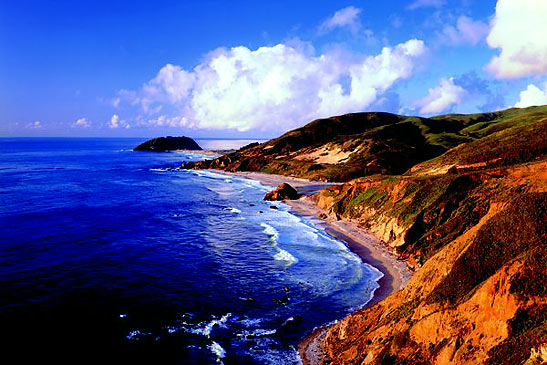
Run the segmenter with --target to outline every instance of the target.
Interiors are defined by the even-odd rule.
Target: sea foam
[[[262,231],[269,237],[271,241],[274,246],[277,245],[279,236],[279,232],[272,226],[266,223],[261,223],[260,225],[262,226],[264,230]]]
[[[276,260],[289,262],[289,263],[293,264],[298,262],[298,259],[296,258],[291,254],[288,251],[278,248],[278,252],[274,255],[274,257]]]
[[[214,341],[213,341],[211,345],[208,346],[208,347],[211,351],[217,358],[217,363],[222,363],[221,359],[225,357],[226,353],[226,351],[221,345]]]

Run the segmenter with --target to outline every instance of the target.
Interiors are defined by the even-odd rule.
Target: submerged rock
[[[264,200],[274,201],[287,200],[285,199],[291,200],[295,200],[299,198],[300,194],[290,185],[286,183],[282,183],[277,189],[273,191],[266,194]]]
[[[302,317],[298,315],[289,318],[285,321],[283,323],[277,331],[276,334],[281,337],[283,337],[295,332],[296,332],[303,321]]]
[[[179,150],[202,150],[202,148],[191,138],[183,136],[181,137],[173,137],[169,136],[165,137],[154,138],[143,143],[134,148],[134,151],[142,151],[161,152]]]

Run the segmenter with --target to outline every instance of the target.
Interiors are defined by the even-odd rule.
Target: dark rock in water
[[[302,317],[298,315],[295,315],[295,316],[288,318],[281,326],[277,331],[276,334],[282,336],[283,336],[287,335],[296,331],[301,324],[302,322]]]
[[[167,137],[161,137],[152,139],[145,142],[134,148],[134,151],[144,151],[161,152],[177,150],[203,150],[192,138],[186,137],[173,137],[169,136]]]
[[[274,206],[270,206],[270,209],[274,210],[278,210],[278,207]]]
[[[283,297],[278,299],[274,299],[273,301],[277,304],[281,304],[283,305],[287,304],[290,300],[290,298],[286,296]]]
[[[264,200],[277,201],[289,199],[287,200],[295,200],[299,198],[300,194],[290,185],[286,183],[282,183],[276,190],[270,192],[265,195]]]

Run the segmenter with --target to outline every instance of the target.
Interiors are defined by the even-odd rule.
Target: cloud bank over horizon
[[[141,113],[138,118],[141,124],[208,129],[232,129],[241,132],[252,130],[280,132],[297,127],[317,118],[363,110],[374,103],[397,82],[409,78],[428,50],[422,40],[412,39],[392,47],[384,47],[378,55],[349,54],[335,51],[316,55],[310,44],[300,42],[295,45],[279,44],[254,50],[242,46],[229,49],[219,49],[211,53],[207,59],[190,71],[169,63],[161,69],[155,78],[146,83],[137,91],[121,90],[115,103],[125,102],[140,107]]]
[[[390,105],[397,107],[401,97],[392,89],[402,81],[415,77],[426,63],[429,50],[423,40],[412,38],[394,46],[386,46],[377,54],[363,54],[334,47],[318,55],[312,43],[299,40],[251,49],[247,47],[220,48],[213,51],[197,66],[187,70],[178,65],[168,64],[161,68],[155,77],[136,90],[120,90],[111,103],[116,107],[124,103],[140,109],[134,118],[128,118],[138,126],[172,127],[206,130],[230,130],[242,132],[278,133],[301,126],[314,119]],[[517,0],[499,0],[490,24],[466,15],[459,15],[435,33],[437,45],[457,47],[476,47],[481,44],[502,52],[483,64],[484,68],[498,79],[514,78],[547,73],[547,42],[543,42],[532,29],[547,28],[543,20],[547,13],[547,3],[536,0],[525,0],[520,9]],[[427,95],[416,96],[406,109],[398,106],[399,112],[412,112],[416,110],[424,116],[453,111],[457,107],[476,99],[474,109],[508,107],[499,91],[496,95],[489,89],[500,85],[486,79],[448,73],[439,78],[439,84],[428,88]],[[319,33],[323,34],[339,29],[347,29],[356,37],[361,33],[369,35],[360,18],[364,10],[351,5],[338,10],[318,25]],[[516,106],[526,106],[542,101],[543,90],[531,83],[520,95]],[[440,15],[447,2],[441,0],[417,0],[407,5],[407,11],[434,8]],[[516,21],[526,23],[523,18],[532,19],[527,25],[520,25],[522,34],[516,35],[510,26]]]
[[[543,85],[543,89],[538,88],[536,85],[532,84],[528,85],[526,89],[520,92],[520,97],[519,101],[515,105],[515,107],[523,108],[531,106],[547,105],[547,82]]]
[[[67,8],[60,2],[46,19],[43,15],[44,5],[37,0],[28,0],[35,3],[29,14],[43,21],[34,28],[25,27],[26,15],[15,2],[0,6],[15,21],[11,24],[0,23],[0,30],[9,35],[5,42],[7,58],[0,58],[0,134],[11,136],[150,136],[154,134],[188,134],[199,137],[268,138],[301,126],[317,118],[356,112],[383,111],[399,114],[429,116],[448,113],[477,113],[513,107],[547,104],[547,40],[547,0],[496,0],[451,2],[444,0],[395,0],[389,4],[377,2],[337,4],[313,1],[262,3],[217,3],[213,6],[202,3],[173,2],[173,8],[139,4],[123,0],[108,14],[106,4],[94,4],[95,14],[82,11],[79,4]],[[96,25],[98,13],[114,26],[101,28]],[[67,18],[90,26],[75,30],[66,23]],[[49,38],[42,50],[36,47],[36,39]],[[134,6],[135,12],[123,11]]]

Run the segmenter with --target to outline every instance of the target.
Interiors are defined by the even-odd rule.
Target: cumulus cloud
[[[472,45],[476,45],[486,37],[490,30],[489,25],[480,21],[476,21],[466,16],[460,16],[455,25],[449,25],[444,27],[440,36],[442,41],[446,42],[453,45],[463,45],[467,44]]]
[[[445,4],[445,0],[416,0],[407,6],[407,9],[414,10],[419,8],[430,7],[440,8],[441,7]]]
[[[440,113],[449,110],[453,105],[461,103],[465,97],[467,93],[465,89],[459,86],[454,83],[454,78],[442,78],[438,87],[429,89],[428,94],[425,98],[418,101],[417,104],[420,108],[420,112],[424,114],[429,114]]]
[[[39,121],[34,121],[34,122],[27,124],[27,126],[25,127],[32,129],[38,129],[42,128],[41,122]]]
[[[337,11],[333,15],[322,23],[319,28],[320,32],[324,33],[336,28],[341,28],[348,27],[351,31],[356,32],[361,28],[361,24],[359,19],[359,15],[362,10],[353,6],[350,6]]]
[[[500,48],[500,55],[493,57],[486,69],[499,78],[514,78],[547,73],[547,43],[544,36],[547,32],[547,0],[498,0],[496,7],[496,13],[492,23],[492,27],[487,39],[488,45],[492,48]]]
[[[156,77],[143,86],[142,90],[142,94],[139,101],[146,111],[153,102],[162,102],[175,103],[184,100],[187,96],[194,82],[194,74],[187,72],[180,67],[170,64],[166,64],[159,72]]]
[[[206,60],[191,71],[187,71],[177,66],[165,65],[154,79],[147,83],[138,91],[122,91],[119,95],[131,104],[140,105],[143,112],[154,116],[148,118],[149,124],[196,128],[273,131],[277,132],[298,126],[315,118],[363,110],[374,102],[398,81],[411,76],[419,59],[427,52],[423,41],[413,39],[393,47],[384,47],[380,54],[372,56],[345,55],[338,52],[325,53],[315,57],[313,48],[306,45],[290,45],[283,44],[251,50],[245,47],[217,50],[209,55]]]
[[[91,125],[88,119],[86,118],[79,118],[79,119],[75,121],[73,125],[74,127],[89,128]]]
[[[178,127],[193,127],[193,125],[186,117],[178,116],[173,117],[169,117],[165,115],[160,115],[159,117],[150,119],[148,120],[148,124],[154,126],[163,127],[161,126]]]
[[[524,90],[520,92],[520,99],[515,105],[515,107],[522,108],[531,106],[546,105],[547,103],[547,83],[545,83],[543,90],[539,88],[535,85],[531,84]]]
[[[119,116],[117,114],[113,114],[108,125],[111,129],[123,128],[128,129],[130,128],[130,125],[124,120],[120,120]]]

